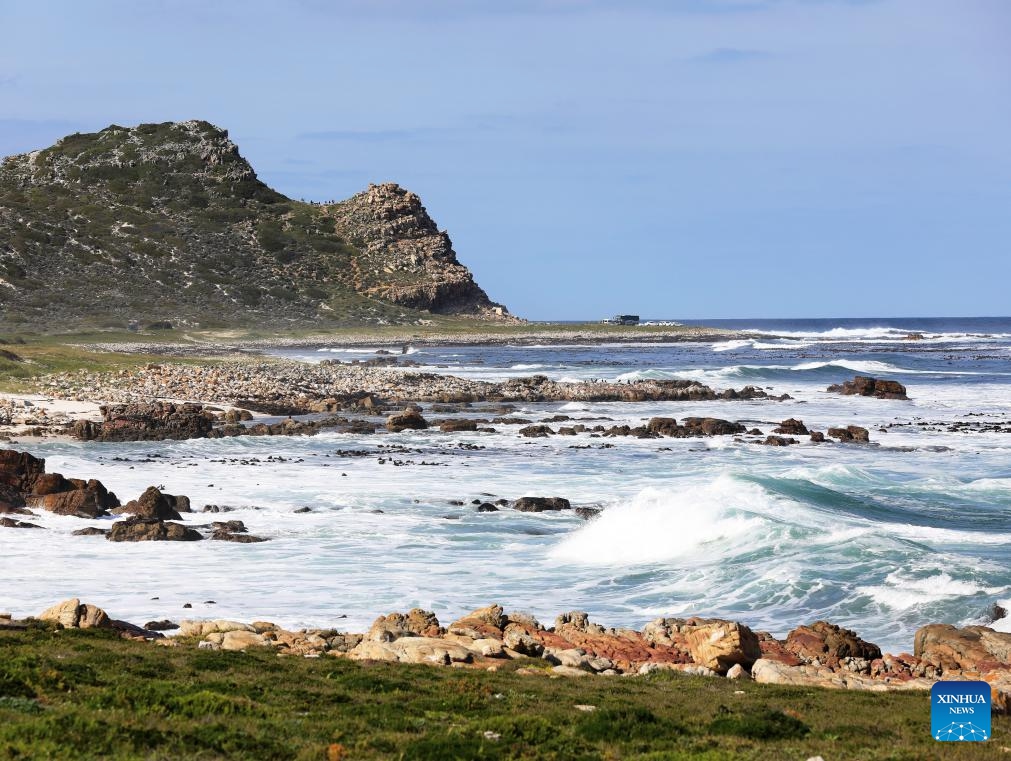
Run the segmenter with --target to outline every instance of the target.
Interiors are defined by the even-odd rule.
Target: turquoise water
[[[361,629],[380,613],[419,605],[436,611],[443,620],[492,601],[551,620],[557,612],[581,608],[605,624],[637,626],[659,615],[705,614],[730,617],[779,634],[821,617],[851,627],[891,651],[910,650],[913,630],[929,621],[986,622],[988,607],[1011,599],[1011,433],[948,430],[952,420],[1011,428],[1011,319],[750,323],[734,326],[764,331],[755,339],[713,344],[577,346],[414,347],[410,356],[428,371],[491,379],[540,373],[559,378],[693,377],[719,388],[752,384],[795,397],[790,401],[528,405],[515,413],[534,420],[557,414],[635,424],[654,416],[721,416],[770,432],[776,422],[792,416],[817,429],[856,423],[870,429],[873,446],[809,444],[777,449],[722,438],[678,440],[598,439],[587,435],[529,440],[503,425],[496,434],[426,432],[112,445],[46,444],[26,447],[66,474],[99,477],[125,499],[153,484],[191,496],[194,504],[234,505],[230,515],[272,541],[252,546],[220,543],[119,545],[69,533],[87,522],[45,514],[46,532],[0,531],[0,551],[8,583],[0,594],[0,607],[27,614],[66,596],[77,595],[131,620],[208,616]],[[589,524],[570,514],[476,513],[470,501],[559,495],[604,512]],[[894,378],[908,386],[910,402],[836,396],[824,389],[857,373]],[[325,346],[286,354],[308,361],[369,357],[375,350]],[[365,450],[364,457],[340,456],[340,450]],[[922,341],[905,340],[912,331],[925,333]]]

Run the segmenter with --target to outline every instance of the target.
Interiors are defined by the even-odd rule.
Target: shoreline
[[[214,356],[257,353],[272,349],[316,348],[326,346],[389,348],[406,345],[417,346],[500,346],[504,345],[533,346],[539,344],[550,346],[566,345],[654,344],[728,341],[759,337],[759,335],[737,330],[688,326],[672,329],[668,326],[658,330],[651,328],[603,328],[596,330],[590,327],[537,330],[467,331],[457,332],[404,331],[391,333],[384,331],[334,332],[300,336],[253,337],[232,339],[222,335],[205,339],[188,336],[190,342],[163,343],[139,341],[119,341],[74,343],[71,335],[67,342],[89,350],[131,353],[162,354],[177,356]]]
[[[63,629],[97,629],[115,632],[122,638],[166,646],[231,651],[263,650],[306,658],[331,657],[355,661],[445,666],[494,672],[513,661],[520,664],[515,673],[525,676],[584,677],[646,676],[661,671],[774,685],[879,692],[928,691],[936,681],[984,680],[990,683],[995,712],[1011,713],[1011,635],[979,626],[960,629],[946,624],[926,624],[916,632],[911,653],[888,654],[856,633],[822,620],[794,627],[782,640],[736,621],[698,616],[682,618],[659,617],[639,629],[601,627],[580,610],[562,613],[547,627],[527,613],[510,613],[496,603],[473,611],[444,626],[433,612],[419,608],[379,615],[366,632],[342,632],[335,628],[288,630],[263,619],[251,623],[211,618],[152,621],[143,625],[115,619],[100,608],[71,597],[36,615],[19,619],[9,612],[0,613],[0,630],[29,631],[36,620]]]

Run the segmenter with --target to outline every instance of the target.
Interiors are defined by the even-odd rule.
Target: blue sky
[[[347,197],[372,182],[395,181],[417,192],[491,297],[532,319],[593,318],[626,310],[658,318],[1011,314],[1011,3],[1001,0],[502,0],[302,0],[286,2],[0,0],[0,155],[44,147],[66,133],[141,122],[204,118],[227,129],[263,180],[292,197],[322,200]]]

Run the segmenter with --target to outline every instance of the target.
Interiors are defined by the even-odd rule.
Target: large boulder
[[[557,511],[570,509],[571,505],[568,499],[557,497],[533,497],[527,496],[517,499],[513,504],[513,509],[523,512],[534,512]]]
[[[803,421],[794,418],[790,418],[781,422],[777,428],[773,429],[773,433],[791,436],[803,435],[807,435],[809,432]]]
[[[828,429],[828,436],[838,439],[842,442],[854,442],[865,443],[869,442],[869,433],[867,429],[859,426],[851,425],[844,428],[832,428]]]
[[[857,395],[888,399],[908,400],[906,389],[902,384],[897,381],[857,375],[850,381],[829,386],[826,391],[848,395]]]
[[[59,474],[47,474],[44,482],[48,491],[54,481],[47,476],[55,475],[64,483],[60,491],[49,491],[44,494],[27,494],[26,501],[29,506],[40,508],[56,514],[92,518],[100,517],[108,514],[108,510],[120,504],[114,493],[108,491],[101,482],[94,479],[86,481],[79,479],[63,479]]]
[[[378,617],[374,622],[365,636],[365,641],[378,642],[390,642],[405,637],[437,637],[445,633],[434,613],[416,607],[405,614],[397,612]]]
[[[1011,633],[998,632],[984,626],[971,626],[960,629],[948,624],[930,624],[919,629],[914,636],[914,655],[929,664],[944,670],[959,669],[983,673],[1000,669],[1008,669],[1011,664]]]
[[[157,487],[149,486],[138,499],[133,500],[118,508],[111,511],[116,514],[122,514],[129,513],[141,518],[152,518],[162,520],[180,520],[181,516],[176,509],[177,498],[172,495],[163,494]],[[188,508],[188,499],[184,498],[186,502]]]
[[[447,630],[451,634],[477,639],[492,638],[502,639],[503,630],[508,623],[508,619],[502,607],[496,604],[476,610],[451,623]]]
[[[74,424],[73,433],[77,438],[87,441],[130,441],[181,440],[208,437],[213,429],[214,414],[196,403],[176,404],[164,402],[101,406],[103,420],[99,423],[82,420]]]
[[[689,436],[708,436],[727,435],[745,433],[747,429],[742,424],[721,419],[713,418],[702,418],[690,417],[683,420],[683,426]]]
[[[195,541],[203,539],[202,535],[196,530],[177,523],[165,521],[154,518],[131,518],[114,523],[106,537],[110,541],[120,542],[127,541],[131,542],[146,541]]]
[[[429,427],[428,423],[418,410],[410,409],[404,412],[391,415],[387,418],[386,427],[390,432],[399,432],[405,430],[423,430]]]
[[[844,658],[859,658],[870,660],[882,657],[882,653],[878,646],[863,640],[854,632],[829,623],[825,621],[818,621],[808,626],[800,626],[789,633],[785,643],[785,648],[800,658],[808,661],[816,659],[823,664],[834,665]]]
[[[108,615],[102,609],[92,605],[84,604],[77,598],[71,598],[51,607],[41,613],[39,619],[58,623],[65,628],[112,628],[113,624]]]
[[[739,664],[748,669],[762,655],[758,638],[751,629],[740,623],[721,620],[697,620],[696,626],[687,633],[686,639],[694,662],[724,675],[731,666]]]

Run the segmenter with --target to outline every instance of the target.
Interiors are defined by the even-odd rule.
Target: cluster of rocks
[[[206,538],[245,543],[265,540],[248,534],[241,521],[216,522],[197,526],[189,526],[175,522],[182,520],[182,513],[192,513],[189,497],[165,493],[155,486],[148,487],[141,496],[124,504],[98,480],[69,479],[58,473],[46,473],[45,460],[17,450],[0,450],[0,516],[0,527],[15,528],[42,528],[36,524],[7,517],[7,515],[35,515],[30,508],[41,509],[57,514],[89,519],[125,515],[125,519],[113,522],[109,528],[90,526],[74,531],[75,535],[101,535],[112,541],[194,541]]]
[[[992,685],[994,709],[1007,713],[1011,707],[1011,635],[981,626],[958,627],[932,623],[915,632],[913,654],[888,655],[852,631],[822,620],[795,628],[782,640],[738,622],[697,617],[655,619],[640,630],[604,627],[591,621],[585,611],[560,614],[549,628],[527,614],[506,612],[497,604],[476,610],[444,627],[434,613],[420,609],[380,616],[364,634],[349,634],[327,629],[286,630],[270,622],[181,621],[173,644],[195,640],[200,648],[242,651],[254,647],[272,648],[282,655],[343,657],[354,660],[448,665],[496,670],[504,661],[522,660],[518,674],[578,677],[640,675],[664,670],[777,684],[876,691],[927,690],[937,680],[985,680]],[[43,612],[39,618],[70,628],[118,628],[124,636],[164,640],[158,630],[176,628],[172,622],[151,622],[146,629],[112,620],[104,611],[73,598]]]
[[[856,395],[874,397],[884,399],[909,400],[905,386],[897,381],[857,375],[852,380],[832,385],[827,388],[827,392],[838,393],[845,395]]]
[[[554,401],[623,402],[666,401],[700,401],[774,398],[761,389],[751,386],[717,392],[697,381],[648,379],[626,383],[604,382],[557,382],[540,375],[497,382],[480,381],[430,373],[411,372],[401,368],[340,365],[314,365],[290,361],[244,361],[205,366],[154,364],[137,370],[114,373],[95,373],[84,371],[47,376],[41,385],[53,396],[75,399],[99,399],[124,404],[160,399],[178,399],[235,404],[268,404],[303,413],[326,411],[335,404],[349,404],[369,395],[396,404],[419,401],[447,403],[485,401],[549,402]]]

